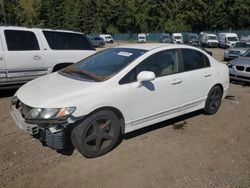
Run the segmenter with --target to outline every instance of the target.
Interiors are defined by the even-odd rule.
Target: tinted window
[[[24,51],[35,50],[39,50],[39,47],[37,39],[34,33],[29,31],[25,31],[9,30],[5,30],[4,32],[5,34],[7,45],[9,51]]]
[[[73,33],[62,32],[50,31],[43,31],[43,32],[48,43],[51,49],[56,50],[94,50],[93,46],[92,45],[89,41],[83,34]]]
[[[202,53],[196,50],[188,49],[182,49],[183,59],[183,67],[184,71],[189,71],[199,69],[210,66],[209,59]]]
[[[142,62],[125,76],[123,79],[121,79],[119,83],[121,84],[130,83],[136,81],[137,78],[136,78],[139,73],[143,71],[150,71],[154,72],[156,77],[159,77],[168,75],[173,74],[178,72],[178,65],[179,60],[177,50],[167,50],[165,51],[159,52],[150,56]]]

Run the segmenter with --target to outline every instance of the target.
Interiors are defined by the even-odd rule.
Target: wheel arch
[[[219,86],[222,92],[223,95],[224,93],[224,88],[222,84],[220,83],[215,83],[217,84],[213,85],[209,91],[214,87],[217,86]]]
[[[96,109],[92,111],[86,116],[84,117],[88,117],[96,113],[97,112],[107,110],[112,111],[117,117],[120,120],[121,132],[123,135],[125,132],[125,119],[122,112],[118,109],[114,107],[110,106],[103,106],[105,107],[101,107]]]

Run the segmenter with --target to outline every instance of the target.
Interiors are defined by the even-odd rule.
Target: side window
[[[138,79],[136,78],[137,74],[137,71],[135,67],[134,69],[133,69],[120,80],[119,83],[121,85],[134,82]]]
[[[43,32],[48,43],[51,49],[56,50],[94,50],[93,46],[91,44],[87,38],[82,34],[65,32],[49,31],[43,31]],[[95,38],[91,39],[94,40],[94,39]]]
[[[10,30],[5,30],[4,32],[7,44],[7,47],[9,51],[26,51],[35,50],[39,50],[39,45],[36,37],[34,33],[30,31],[11,30]]]
[[[203,68],[211,66],[208,58],[202,53],[196,50],[190,49],[182,49],[183,59],[183,71],[189,71]]]
[[[135,82],[139,73],[143,71],[151,71],[155,73],[156,77],[159,77],[168,75],[173,74],[178,72],[179,58],[177,50],[173,49],[175,50],[170,50],[162,51],[152,55],[143,61],[136,67],[132,70],[119,81],[119,84],[124,84],[128,83]]]
[[[138,73],[142,71],[151,71],[155,73],[156,77],[159,77],[171,74],[177,73],[178,71],[178,59],[179,61],[177,50],[173,49],[175,50],[170,50],[162,51],[152,55],[139,64],[137,70]]]

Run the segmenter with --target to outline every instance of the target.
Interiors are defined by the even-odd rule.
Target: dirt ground
[[[235,187],[240,188],[246,188],[250,187],[250,94],[250,87],[237,84],[231,84],[230,91],[217,114],[210,116],[203,115],[199,112],[195,112],[190,114],[154,125],[126,135],[118,147],[109,153],[101,157],[94,159],[87,159],[80,155],[76,150],[62,154],[42,146],[40,142],[17,128],[10,116],[9,109],[10,99],[15,91],[0,91],[0,187],[56,187],[113,188],[125,188],[129,187],[144,188],[158,187],[175,188],[189,187],[194,188],[218,187],[223,188]],[[222,60],[223,49],[212,49],[215,58]]]

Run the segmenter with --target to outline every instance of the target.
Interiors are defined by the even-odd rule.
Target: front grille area
[[[236,66],[236,69],[239,71],[244,71],[245,67],[243,66]]]
[[[250,72],[250,67],[248,67],[244,70],[247,72]]]
[[[236,78],[248,80],[250,80],[250,77],[242,76],[237,76],[236,74]]]

